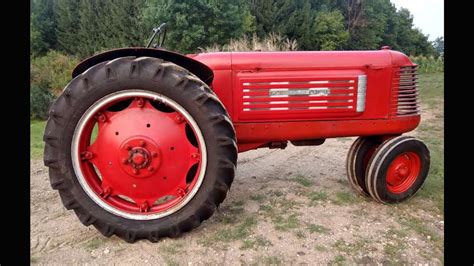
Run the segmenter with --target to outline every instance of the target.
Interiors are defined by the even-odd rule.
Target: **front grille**
[[[394,74],[392,85],[391,114],[393,116],[404,116],[417,115],[420,113],[419,100],[418,98],[419,94],[418,89],[417,66],[405,66],[395,69]]]

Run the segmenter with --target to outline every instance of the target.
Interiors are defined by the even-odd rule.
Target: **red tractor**
[[[411,197],[420,189],[427,176],[430,163],[429,151],[424,143],[413,137],[400,135],[416,128],[420,121],[417,81],[417,66],[405,55],[385,47],[377,51],[220,52],[183,55],[155,47],[151,48],[138,47],[107,51],[84,60],[73,70],[72,79],[50,109],[44,136],[45,145],[44,162],[48,166],[52,188],[58,190],[64,206],[75,211],[83,225],[93,225],[105,236],[117,235],[130,243],[143,238],[155,242],[162,237],[175,237],[198,226],[211,216],[225,198],[234,178],[238,153],[259,148],[285,148],[288,141],[297,146],[322,144],[326,138],[359,136],[350,149],[346,165],[348,178],[355,191],[382,203],[398,203]]]

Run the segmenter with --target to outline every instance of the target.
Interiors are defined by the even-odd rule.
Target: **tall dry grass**
[[[208,52],[231,51],[294,51],[298,49],[298,45],[296,40],[291,40],[276,33],[271,33],[263,38],[258,38],[256,34],[253,34],[252,37],[248,37],[245,35],[239,39],[232,39],[229,44],[223,45],[214,45],[207,47],[203,48],[199,48],[201,52]]]

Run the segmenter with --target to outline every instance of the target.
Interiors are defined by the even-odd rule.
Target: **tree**
[[[345,25],[349,35],[349,39],[346,46],[343,48],[356,50],[379,49],[381,45],[388,20],[391,10],[394,16],[396,9],[390,10],[391,4],[389,0],[338,0],[338,6],[345,18]]]
[[[175,50],[186,53],[197,51],[198,47],[205,47],[214,44],[222,45],[229,42],[230,39],[239,37],[250,30],[245,26],[250,27],[249,19],[251,21],[247,7],[242,0],[235,1],[231,0],[167,0],[150,0],[144,12],[144,21],[148,28],[155,26],[162,22],[166,22],[169,30],[167,37],[166,46],[168,49]]]
[[[33,56],[45,54],[48,50],[57,48],[57,41],[55,29],[56,27],[56,20],[53,9],[53,0],[31,0],[30,3],[31,10],[30,17],[30,50]]]
[[[340,11],[335,10],[333,11],[321,11],[317,13],[314,23],[313,27],[313,34],[314,42],[318,50],[333,50],[340,49],[345,44],[348,39],[349,35],[348,31],[344,28],[344,18]]]
[[[444,56],[444,38],[442,37],[437,37],[433,42],[433,47],[437,54],[441,56]]]
[[[145,28],[142,22],[142,13],[145,6],[145,0],[112,0],[108,1],[94,0],[81,0],[77,1],[63,0],[58,0],[55,8],[58,20],[57,34],[61,49],[69,54],[73,54],[85,57],[101,51],[107,49],[131,46],[144,46],[149,28]]]
[[[58,43],[58,48],[63,51],[69,54],[78,54],[80,50],[78,46],[83,40],[78,37],[79,23],[79,7],[80,1],[55,0],[54,11],[56,16],[57,22],[56,32]]]

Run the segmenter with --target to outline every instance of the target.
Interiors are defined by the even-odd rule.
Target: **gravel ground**
[[[106,238],[92,227],[84,227],[73,213],[62,206],[58,193],[50,188],[47,168],[38,160],[31,160],[31,262],[41,264],[115,264],[119,265],[156,264],[178,265],[205,264],[233,265],[248,264],[271,264],[360,263],[364,264],[385,263],[414,263],[443,264],[444,221],[442,215],[430,200],[416,196],[408,202],[393,206],[386,206],[356,195],[352,192],[346,179],[345,166],[346,154],[354,138],[329,139],[320,147],[297,147],[290,145],[284,150],[260,149],[239,154],[238,168],[233,185],[228,196],[215,214],[196,229],[176,239],[163,239],[156,244],[144,240],[131,245],[116,237]]]

